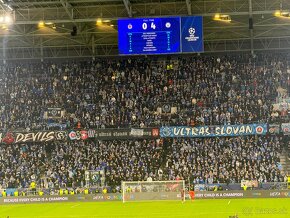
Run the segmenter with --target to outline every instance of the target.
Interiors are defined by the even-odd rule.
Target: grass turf
[[[29,218],[102,218],[106,217],[115,218],[136,218],[171,218],[175,217],[184,218],[230,218],[237,214],[239,218],[245,217],[246,218],[260,218],[281,217],[290,218],[290,199],[212,199],[210,200],[201,200],[187,201],[184,203],[178,201],[154,202],[126,202],[128,203],[116,202],[77,203],[57,203],[35,204],[1,205],[0,208],[0,218]]]

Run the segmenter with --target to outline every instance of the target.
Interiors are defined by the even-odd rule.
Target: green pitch
[[[85,203],[60,203],[9,205],[0,205],[0,218],[29,218],[102,218],[106,217],[115,218],[165,218],[171,218],[175,217],[186,218],[232,218],[237,214],[239,218],[243,217],[248,218],[254,218],[259,217],[264,218],[277,217],[290,218],[290,199],[241,199],[222,200],[216,199],[214,200],[201,200],[187,201],[184,203],[178,201],[156,202],[128,202],[123,204],[122,202],[107,202]]]

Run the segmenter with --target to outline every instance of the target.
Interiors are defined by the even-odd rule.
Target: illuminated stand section
[[[185,201],[185,180],[175,180],[173,181],[135,181],[125,182],[127,181],[122,182],[122,196],[123,202],[146,201],[155,201],[170,200],[174,200]]]
[[[203,52],[203,37],[202,16],[192,16],[190,17],[172,17],[150,18],[122,19],[118,19],[118,40],[119,54],[123,55],[158,54],[169,54],[185,52],[187,53],[194,52]]]

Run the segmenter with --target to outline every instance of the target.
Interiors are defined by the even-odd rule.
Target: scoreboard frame
[[[204,52],[203,31],[203,16],[167,16],[165,17],[156,17],[134,18],[126,18],[118,19],[118,45],[119,55],[158,55],[171,54],[194,53],[200,53]],[[148,23],[152,22],[153,26],[150,31],[146,28],[142,30],[142,26],[147,22]],[[163,35],[165,31],[167,33],[167,37]],[[151,35],[152,37],[146,38],[146,35]],[[157,28],[156,32],[153,27]],[[166,48],[166,44],[167,39],[167,50]],[[172,21],[173,25],[171,26]]]

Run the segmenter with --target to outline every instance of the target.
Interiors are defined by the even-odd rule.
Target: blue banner
[[[62,130],[66,129],[67,128],[67,124],[55,123],[48,123],[47,126],[48,128],[52,128],[57,127],[61,129]]]
[[[189,17],[181,17],[181,38],[182,52],[203,52],[204,50],[203,37],[203,20],[202,16],[191,16]]]
[[[164,137],[162,138],[169,137],[217,137],[234,136],[257,135],[265,135],[267,132],[267,124],[250,124],[246,125],[234,125],[214,126],[210,126],[188,127],[189,126],[161,127],[160,130],[160,137]]]

